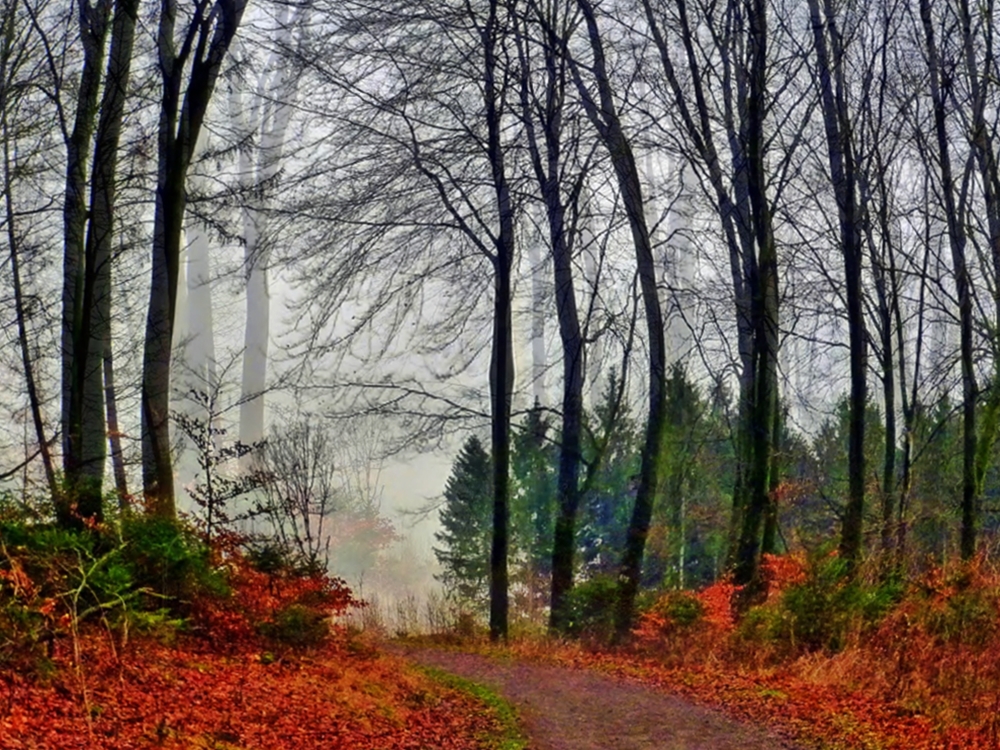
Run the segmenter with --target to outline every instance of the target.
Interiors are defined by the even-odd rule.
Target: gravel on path
[[[501,661],[475,654],[437,649],[403,647],[398,653],[415,663],[442,670],[490,687],[516,707],[534,750],[795,750],[797,746],[768,731],[742,723],[723,714],[649,687],[586,670],[516,661]]]

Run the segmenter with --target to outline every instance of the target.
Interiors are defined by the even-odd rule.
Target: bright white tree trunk
[[[186,220],[186,235],[187,239],[185,272],[186,280],[186,305],[182,309],[186,309],[188,318],[185,322],[185,360],[190,372],[191,386],[209,392],[216,384],[216,359],[211,285],[212,277],[210,259],[211,246],[206,228],[200,222],[189,215]]]
[[[668,365],[684,358],[690,353],[692,345],[690,327],[698,324],[692,318],[696,311],[688,301],[697,262],[697,249],[692,240],[695,207],[694,196],[698,186],[691,166],[682,160],[678,165],[681,175],[680,195],[673,201],[668,218],[668,234],[670,241],[665,243],[661,258],[663,277],[668,283],[662,285],[667,291],[662,301],[666,315],[666,350]]]
[[[298,85],[298,76],[288,73],[288,62],[274,56],[263,69],[251,102],[244,101],[240,90],[235,86],[231,101],[234,116],[242,135],[257,140],[259,146],[255,156],[244,150],[240,157],[240,181],[250,197],[243,209],[243,233],[245,253],[246,293],[246,319],[243,359],[239,438],[246,445],[259,441],[264,437],[268,354],[270,339],[270,294],[268,284],[268,266],[270,250],[267,222],[267,200],[261,193],[272,190],[281,159]],[[291,11],[286,8],[275,32],[279,48],[291,48],[296,35],[304,26],[305,5]]]

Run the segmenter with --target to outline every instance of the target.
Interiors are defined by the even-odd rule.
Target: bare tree
[[[779,306],[777,252],[773,223],[775,192],[780,189],[796,139],[793,129],[791,147],[779,167],[777,182],[771,179],[768,149],[773,140],[765,135],[765,120],[773,109],[775,97],[770,91],[769,26],[766,1],[747,3],[735,1],[722,4],[696,4],[694,17],[687,3],[679,1],[670,5],[643,1],[643,7],[668,92],[667,103],[681,127],[694,166],[707,182],[726,242],[733,287],[739,361],[739,404],[736,433],[737,461],[730,539],[730,564],[739,583],[746,584],[756,580],[764,525],[770,503],[769,491],[777,405],[778,310]],[[710,43],[703,46],[696,44],[698,24],[703,24]],[[715,83],[721,95],[717,113],[709,83]],[[666,35],[669,28],[676,28],[677,43]]]
[[[23,81],[31,75],[28,66],[34,64],[30,51],[31,45],[25,33],[25,15],[20,8],[18,0],[11,0],[2,7],[0,26],[0,137],[3,143],[3,189],[6,235],[9,252],[21,360],[35,435],[49,491],[56,498],[58,490],[54,465],[47,436],[33,360],[30,350],[26,303],[21,271],[21,253],[22,239],[17,227],[17,213],[14,200],[14,170],[18,168],[11,150],[17,136],[15,124],[20,106],[19,93],[24,91]]]
[[[865,414],[867,406],[867,336],[862,305],[863,217],[858,186],[859,172],[853,139],[852,114],[850,110],[845,43],[833,2],[825,0],[821,12],[819,0],[809,0],[818,82],[829,164],[829,173],[837,205],[840,243],[844,266],[850,349],[850,364],[849,491],[843,518],[840,553],[851,568],[855,568],[861,556],[865,497],[865,467],[864,456]]]
[[[605,46],[594,5],[587,0],[576,0],[583,19],[591,55],[588,68],[592,76],[592,83],[584,79],[581,64],[571,57],[565,38],[561,43],[562,51],[570,62],[571,71],[585,111],[609,155],[618,184],[631,233],[646,325],[648,353],[648,408],[639,481],[621,564],[620,583],[615,616],[616,637],[623,640],[630,632],[640,580],[642,561],[658,483],[658,464],[665,422],[666,357],[663,320],[658,291],[651,236],[646,220],[642,188],[630,141],[624,130],[605,54]],[[589,85],[597,86],[596,99]]]
[[[341,470],[340,459],[331,432],[308,419],[302,419],[274,433],[259,453],[256,468],[262,481],[262,496],[253,512],[264,519],[283,552],[310,567],[325,568],[329,562],[330,548],[329,518],[344,502],[338,475]]]
[[[198,138],[223,62],[238,28],[246,5],[246,0],[200,0],[194,6],[179,39],[176,34],[178,6],[176,0],[162,0],[157,37],[158,64],[162,80],[158,138],[158,167],[152,255],[152,270],[143,364],[142,406],[143,485],[148,511],[153,515],[170,518],[176,514],[169,426],[170,370],[179,273],[181,235],[186,205],[187,174]]]

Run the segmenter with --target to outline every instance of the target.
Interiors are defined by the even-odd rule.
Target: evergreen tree
[[[548,433],[551,426],[537,401],[515,434],[512,443],[512,545],[515,555],[527,565],[529,574],[548,576],[551,572],[552,543],[556,494],[556,463],[558,459],[554,446],[548,441]]]
[[[640,466],[640,433],[626,403],[615,407],[619,384],[617,375],[613,370],[602,393],[601,401],[588,416],[589,427],[585,430],[584,461],[589,470],[596,461],[597,469],[589,484],[584,500],[582,517],[577,536],[586,578],[602,574],[615,576],[625,542],[630,513]]]
[[[489,578],[492,513],[493,508],[492,489],[492,461],[477,436],[469,436],[455,461],[444,492],[445,503],[440,513],[442,531],[435,534],[435,538],[443,546],[434,548],[435,557],[445,570],[437,577],[449,590],[468,603],[485,604]]]

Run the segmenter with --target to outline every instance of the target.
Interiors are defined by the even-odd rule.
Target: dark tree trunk
[[[120,427],[118,419],[117,396],[115,381],[113,355],[110,339],[104,347],[104,380],[107,416],[108,439],[110,448],[115,485],[120,510],[125,510],[128,506],[128,490],[127,477],[122,446]]]
[[[973,19],[968,0],[959,0],[958,10],[962,32],[966,72],[972,103],[970,143],[980,172],[980,183],[987,216],[988,241],[994,279],[1000,279],[1000,173],[997,166],[993,134],[996,130],[986,122],[986,111],[990,85],[996,86],[995,78],[985,70],[981,73],[976,64],[975,40],[980,38],[984,45],[983,56],[988,65],[993,65],[994,58],[993,37],[994,10],[992,2],[988,2],[985,9],[977,9],[977,14],[985,18],[984,26],[973,30]],[[975,534],[980,521],[983,483],[992,458],[994,444],[1000,422],[1000,333],[994,328],[992,344],[994,368],[993,376],[978,438],[975,472],[975,501],[968,513],[963,505],[963,556],[967,559],[975,553]],[[1000,325],[1000,288],[995,281],[992,286],[994,309],[994,326]],[[965,527],[966,522],[970,525],[969,534],[971,540],[967,546]]]
[[[81,518],[101,519],[103,515],[103,481],[107,451],[107,431],[105,419],[105,385],[103,375],[104,356],[111,342],[111,269],[118,152],[131,65],[138,0],[119,0],[116,5],[93,159],[90,208],[86,239],[82,297],[74,323],[75,337],[73,348],[76,361],[70,413],[78,452],[73,461],[73,472],[67,474],[67,490]]]
[[[658,482],[658,464],[666,417],[665,383],[666,379],[664,327],[656,281],[656,271],[651,240],[645,217],[645,210],[640,181],[630,143],[624,133],[615,103],[594,8],[589,0],[577,0],[584,17],[593,57],[592,71],[598,89],[599,103],[593,100],[579,76],[578,67],[573,70],[588,115],[595,126],[611,158],[632,236],[647,330],[649,352],[648,369],[648,408],[644,442],[641,455],[640,476],[620,569],[618,598],[615,615],[615,638],[622,641],[630,633],[640,580],[642,563]]]
[[[188,169],[221,66],[245,10],[246,0],[217,0],[198,5],[178,49],[175,42],[176,0],[162,0],[157,40],[158,60],[162,81],[158,143],[158,173],[154,222],[150,300],[147,314],[141,398],[143,473],[143,487],[148,513],[169,519],[176,515],[169,424],[171,356],[180,260],[180,242],[186,205],[186,181]],[[190,71],[182,100],[181,94],[185,69],[190,61]]]
[[[56,516],[62,526],[79,526],[80,517],[92,511],[92,503],[84,499],[84,507],[77,507],[87,468],[93,473],[93,467],[99,460],[93,449],[94,428],[86,421],[93,418],[93,410],[85,410],[83,386],[87,378],[86,369],[94,365],[84,352],[77,352],[76,348],[86,332],[82,330],[86,281],[94,272],[86,263],[87,193],[88,154],[96,122],[105,46],[113,0],[100,0],[95,5],[85,0],[79,6],[80,35],[84,53],[73,129],[67,142],[67,168],[63,214],[64,254],[62,303],[62,397],[61,417],[63,440],[63,457],[66,491],[56,496]]]
[[[831,181],[837,203],[841,249],[844,263],[849,334],[850,372],[848,474],[848,498],[844,513],[839,552],[851,571],[855,569],[862,555],[865,488],[864,444],[867,397],[867,337],[864,318],[861,283],[863,246],[860,229],[861,213],[857,193],[857,171],[853,149],[850,114],[847,101],[843,43],[830,0],[824,0],[822,12],[819,0],[809,0],[820,100],[822,108]]]
[[[493,344],[491,362],[491,427],[494,501],[490,588],[490,634],[492,641],[507,637],[509,605],[508,590],[510,417],[514,370],[513,360],[511,275],[514,247],[514,213],[504,167],[501,126],[502,112],[502,93],[497,81],[497,53],[501,35],[500,0],[491,0],[486,24],[482,31],[484,50],[484,97],[488,134],[487,149],[500,224],[495,244]]]
[[[545,73],[542,101],[531,102],[528,58],[524,47],[528,42],[526,33],[521,39],[521,103],[531,161],[545,206],[553,263],[555,298],[563,356],[562,424],[557,485],[557,514],[553,538],[550,616],[550,627],[556,631],[564,631],[568,625],[564,599],[572,587],[576,541],[576,521],[581,496],[580,479],[584,381],[583,344],[573,277],[572,240],[567,227],[566,206],[562,195],[563,159],[562,129],[566,71],[554,45],[549,38],[544,45]],[[578,200],[585,174],[582,170],[573,195]],[[550,26],[560,23],[556,11],[544,21]],[[540,148],[535,119],[540,127],[544,150]]]
[[[687,103],[688,90],[679,80],[668,44],[651,2],[644,0],[643,6],[664,74],[672,93],[672,100],[697,157],[704,163],[729,252],[740,363],[735,445],[736,465],[728,549],[728,567],[734,567],[751,485],[749,473],[753,460],[752,424],[756,374],[754,365],[755,311],[751,296],[751,274],[756,254],[746,155],[748,124],[742,104],[749,96],[747,71],[733,61],[734,50],[741,45],[746,30],[738,26],[735,0],[730,2],[724,15],[726,19],[726,37],[734,48],[720,47],[723,118],[732,171],[728,185],[715,141],[716,123],[709,105],[710,98],[704,91],[704,80],[695,45],[696,34],[690,21],[685,0],[675,1],[680,26],[679,35],[690,77],[688,85],[694,96],[694,109]]]
[[[979,520],[975,467],[977,445],[976,412],[977,389],[973,356],[973,311],[971,283],[966,260],[966,233],[963,219],[966,213],[964,198],[956,204],[946,117],[946,104],[950,82],[948,75],[942,68],[935,38],[930,0],[920,0],[920,15],[925,37],[940,173],[959,309],[960,339],[960,352],[963,398],[963,474],[961,508],[962,516],[960,550],[963,559],[969,559],[975,555]]]
[[[778,540],[780,535],[779,518],[778,492],[781,480],[781,464],[782,452],[781,437],[783,426],[783,415],[780,407],[780,398],[776,397],[779,405],[774,411],[773,420],[773,446],[771,454],[771,465],[769,471],[769,500],[765,514],[761,546],[761,554],[778,554]]]
[[[8,241],[20,354],[24,373],[31,416],[48,489],[53,500],[58,498],[58,488],[53,461],[42,415],[41,406],[28,340],[27,319],[20,268],[20,239],[17,232],[15,209],[13,199],[13,168],[11,146],[16,137],[11,133],[9,117],[12,103],[10,82],[14,77],[16,61],[20,56],[13,47],[16,31],[14,24],[18,15],[13,7],[8,7],[0,22],[0,101],[0,136],[3,142],[3,186],[6,234]]]
[[[753,350],[753,368],[754,376],[749,423],[741,429],[741,440],[750,447],[747,452],[750,461],[746,491],[747,500],[734,562],[734,581],[752,591],[758,582],[762,526],[769,503],[769,475],[773,442],[774,411],[777,407],[777,361],[779,340],[777,256],[772,227],[770,204],[767,200],[764,127],[766,85],[767,36],[766,0],[754,0],[749,12],[747,42],[749,64],[746,127],[746,172],[756,257],[751,257],[748,282],[754,327]]]

